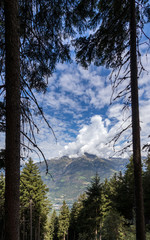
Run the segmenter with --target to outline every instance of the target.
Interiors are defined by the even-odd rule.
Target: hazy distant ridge
[[[49,171],[53,177],[54,181],[52,179],[50,175],[45,175],[45,163],[43,162],[37,164],[40,170],[42,178],[50,190],[49,197],[51,201],[55,206],[62,204],[63,198],[70,205],[76,200],[80,193],[84,192],[84,191],[90,182],[93,176],[98,173],[102,182],[106,178],[110,178],[114,173],[124,169],[127,163],[127,159],[118,158],[114,159],[110,159],[110,160],[98,157],[92,154],[84,153],[84,155],[80,157],[75,158],[71,158],[67,156],[64,156],[58,159],[54,159],[48,160]]]

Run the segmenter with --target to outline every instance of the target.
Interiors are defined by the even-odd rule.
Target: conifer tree
[[[82,193],[84,194],[81,194],[78,198],[77,202],[74,202],[74,203],[71,210],[70,216],[69,233],[69,240],[74,240],[78,239],[81,229],[81,227],[83,223],[83,218],[82,214],[83,210],[83,205],[84,201],[86,198],[86,193]]]
[[[109,240],[122,240],[126,239],[125,232],[124,224],[125,222],[124,218],[117,212],[113,210],[109,210],[111,211],[108,211],[104,219],[103,223],[102,236],[103,236],[102,239]]]
[[[24,233],[23,230],[23,218],[25,222],[25,230],[27,233],[28,239],[30,238],[30,234],[31,228],[32,226],[32,238],[34,239],[38,239],[38,237],[39,233],[42,239],[44,235],[44,230],[47,219],[47,215],[49,211],[50,207],[50,205],[47,199],[46,192],[47,194],[48,190],[46,186],[43,182],[40,175],[38,168],[33,162],[32,159],[29,159],[21,173],[21,182],[20,191],[21,213],[22,226],[21,231],[22,229],[21,234],[22,237]],[[32,209],[32,224],[31,221],[31,207]]]
[[[116,97],[122,97],[126,105],[131,105],[132,115],[132,139],[133,151],[134,173],[135,190],[136,210],[136,236],[138,240],[145,240],[145,235],[144,212],[142,179],[141,158],[140,135],[139,104],[138,95],[138,77],[143,68],[142,67],[140,59],[140,53],[138,49],[139,45],[138,44],[142,35],[145,21],[143,17],[144,13],[148,6],[148,0],[142,0],[138,1],[132,0],[128,1],[124,0],[108,1],[99,0],[93,1],[89,0],[85,2],[84,0],[79,3],[79,7],[82,7],[81,12],[82,14],[82,9],[87,10],[88,17],[87,22],[88,20],[87,28],[94,31],[89,36],[81,37],[75,41],[75,45],[77,54],[76,56],[77,62],[81,63],[83,67],[88,67],[93,61],[96,66],[104,65],[113,69],[114,74],[113,84],[114,90],[119,85],[126,81],[127,85]],[[123,77],[119,75],[122,67],[125,67],[125,73]],[[92,9],[91,14],[89,14],[89,9]],[[138,32],[142,34],[137,34]]]
[[[90,230],[91,237],[93,236],[94,239],[97,240],[99,235],[100,237],[101,235],[101,229],[103,210],[103,205],[102,198],[103,190],[102,183],[100,183],[100,178],[96,173],[96,175],[92,181],[90,186],[88,187],[86,192],[87,198],[84,202],[84,208],[87,209],[87,219],[88,227]]]
[[[77,219],[75,219],[77,224],[77,238],[82,239],[86,238],[87,240],[94,239],[100,239],[101,235],[102,218],[103,214],[103,196],[102,198],[103,192],[103,186],[101,182],[100,184],[100,179],[98,175],[96,173],[96,175],[92,181],[91,180],[91,184],[87,189],[86,194],[86,198],[82,199],[81,204],[81,206],[77,215]]]
[[[134,186],[134,177],[133,164],[133,160],[131,157],[129,164],[127,164],[125,173],[124,174],[124,175],[120,172],[118,175],[116,174],[111,178],[108,184],[109,188],[107,192],[108,192],[108,196],[110,203],[111,209],[115,209],[118,212],[131,223],[133,223],[135,215],[135,205]]]
[[[64,199],[63,203],[62,207],[61,207],[59,216],[58,221],[58,236],[59,240],[65,240],[67,235],[68,235],[69,224],[70,214],[69,209]]]
[[[103,218],[104,218],[108,211],[112,209],[112,202],[110,196],[111,189],[110,184],[110,180],[109,182],[106,178],[103,184],[103,193],[102,197],[103,207]]]
[[[57,234],[58,232],[58,217],[55,210],[54,210],[51,216],[50,223],[50,227],[49,225],[50,231],[50,240],[58,240]]]
[[[77,239],[78,231],[77,232],[78,224],[78,220],[77,222],[79,214],[79,213],[81,209],[79,208],[79,204],[78,202],[74,202],[74,203],[71,210],[70,217],[69,232],[69,239],[72,240],[70,239],[74,240]]]

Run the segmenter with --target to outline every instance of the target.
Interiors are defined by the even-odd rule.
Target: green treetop
[[[69,235],[69,240],[74,240],[78,239],[79,233],[80,233],[80,229],[83,224],[82,214],[83,208],[83,203],[86,198],[86,194],[84,193],[81,195],[80,195],[76,203],[75,201],[74,203],[71,210],[70,217]]]
[[[86,238],[87,240],[94,239],[98,239],[99,236],[100,238],[101,232],[101,227],[103,211],[102,194],[103,193],[102,184],[100,183],[100,179],[98,175],[96,173],[96,175],[91,183],[91,184],[87,189],[86,193],[86,197],[82,202],[82,207],[79,212],[77,220],[78,228],[79,239]]]
[[[58,240],[58,235],[57,237],[58,229],[58,217],[55,210],[52,212],[52,213],[50,221],[50,227],[49,225],[50,231],[50,238],[48,239],[53,240]]]
[[[31,223],[32,225],[32,234],[35,235],[35,238],[39,233],[42,237],[44,233],[44,228],[45,226],[50,205],[47,199],[46,193],[47,195],[48,190],[46,186],[43,182],[41,178],[40,173],[36,164],[34,164],[32,159],[30,158],[28,162],[25,166],[21,174],[20,198],[21,205],[21,209],[22,229],[25,223],[25,228],[29,237],[30,233],[31,235]],[[32,216],[32,224],[31,221],[31,214]],[[24,234],[23,229],[21,234]]]
[[[134,177],[133,162],[133,158],[131,158],[129,163],[127,164],[125,174],[124,172],[124,176],[121,172],[117,175],[115,174],[110,180],[108,184],[108,198],[110,202],[111,209],[115,209],[117,211],[124,217],[132,223],[133,223],[135,215],[134,208],[135,210],[135,205],[134,186]]]
[[[69,223],[70,216],[69,209],[65,201],[63,201],[63,204],[60,210],[60,212],[58,220],[58,236],[59,240],[65,240],[67,235],[68,235]]]
[[[85,208],[87,208],[87,214],[88,212],[87,218],[89,226],[89,229],[91,229],[91,233],[92,233],[94,238],[97,239],[98,239],[98,235],[100,235],[101,223],[103,212],[103,205],[102,201],[103,187],[102,183],[100,183],[100,178],[97,173],[96,175],[92,181],[90,186],[88,187],[86,192],[87,196],[87,198],[85,201]]]

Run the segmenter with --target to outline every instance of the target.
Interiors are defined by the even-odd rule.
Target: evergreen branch
[[[37,34],[35,34],[35,33],[31,27],[29,25],[28,27],[29,29],[35,38],[38,40],[39,46],[41,46],[43,49],[48,58],[52,58],[51,57],[47,52],[43,43],[40,38],[39,38]],[[28,40],[30,43],[32,45],[29,38],[28,39]],[[40,60],[39,59],[39,61],[40,61]]]

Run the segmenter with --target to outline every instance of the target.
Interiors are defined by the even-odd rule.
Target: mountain
[[[66,156],[56,159],[47,160],[49,172],[51,174],[46,174],[45,163],[37,163],[41,174],[42,179],[49,189],[49,193],[48,196],[51,202],[56,210],[61,205],[64,199],[65,199],[67,203],[70,207],[77,199],[80,194],[84,192],[94,176],[95,176],[96,172],[99,174],[101,181],[104,181],[105,178],[109,178],[116,172],[124,170],[126,165],[128,161],[127,159],[116,158],[108,159],[98,157],[95,155],[87,153],[84,153],[84,155],[80,157],[75,158],[71,158]]]

